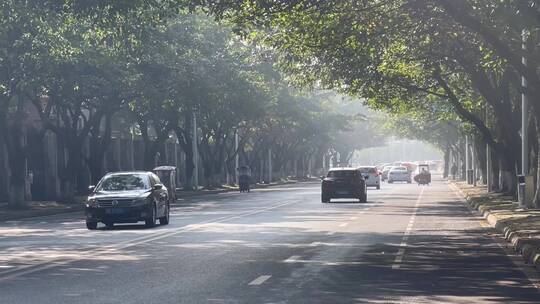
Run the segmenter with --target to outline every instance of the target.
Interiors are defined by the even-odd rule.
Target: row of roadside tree
[[[537,186],[533,204],[540,207],[539,158],[540,102],[540,3],[532,0],[398,0],[378,1],[328,0],[226,1],[214,0],[211,7],[214,14],[238,24],[241,33],[277,51],[281,68],[288,72],[296,83],[308,86],[313,84],[338,90],[353,96],[365,97],[371,107],[389,112],[394,118],[394,123],[401,132],[430,141],[446,152],[446,160],[458,159],[465,163],[465,142],[474,143],[477,157],[485,177],[487,152],[492,158],[490,171],[495,172],[493,187],[499,191],[516,194],[517,176],[521,171],[521,138],[524,133],[529,143],[524,166],[528,174],[534,175]],[[529,108],[524,111],[529,123],[521,130],[522,96],[529,100]]]
[[[151,0],[115,1],[109,0],[68,1],[62,0],[35,1],[5,0],[1,5],[3,17],[0,21],[0,132],[10,168],[11,202],[21,201],[25,176],[25,115],[29,101],[37,111],[43,132],[55,132],[67,154],[63,177],[63,193],[70,196],[77,191],[77,173],[87,166],[94,181],[101,173],[99,169],[108,140],[107,122],[115,122],[118,115],[127,116],[125,128],[144,139],[145,169],[149,169],[164,141],[173,133],[186,152],[186,176],[189,172],[190,123],[194,114],[200,122],[201,137],[197,139],[208,184],[216,183],[213,177],[238,151],[227,152],[238,129],[249,130],[253,151],[263,151],[265,145],[288,155],[286,163],[297,155],[309,155],[309,151],[328,151],[337,131],[348,128],[341,123],[347,122],[322,95],[302,95],[289,87],[289,83],[307,88],[330,89],[355,97],[365,98],[367,105],[394,115],[399,130],[432,142],[446,152],[446,158],[464,162],[466,135],[475,145],[477,159],[484,160],[490,152],[495,189],[512,194],[516,192],[516,177],[522,162],[520,150],[521,134],[528,134],[527,171],[536,177],[535,205],[540,204],[539,157],[540,102],[539,38],[540,12],[538,2],[533,0],[396,0],[374,1],[332,0]],[[525,113],[530,124],[521,130],[522,96],[529,98],[530,108]],[[86,140],[90,146],[89,157],[80,152]],[[485,161],[480,161],[483,177],[488,169]]]
[[[320,91],[302,91],[292,88],[277,69],[275,54],[233,33],[232,24],[227,21],[218,21],[204,13],[210,6],[206,4],[177,1],[34,1],[6,0],[0,4],[0,161],[7,174],[2,173],[0,192],[8,196],[10,205],[16,207],[23,205],[29,185],[29,164],[44,163],[43,153],[36,152],[50,136],[54,137],[54,158],[59,180],[59,197],[46,197],[69,201],[99,179],[110,166],[104,166],[116,138],[136,139],[142,143],[134,152],[141,161],[128,169],[150,170],[158,164],[166,164],[167,143],[178,145],[182,154],[182,187],[190,188],[196,162],[201,165],[202,185],[215,188],[225,182],[227,174],[234,176],[236,155],[241,155],[241,165],[247,165],[260,172],[270,163],[270,170],[284,175],[300,171],[302,175],[322,169],[324,156],[334,149],[340,134],[355,131],[353,127],[363,117],[337,111],[343,101],[331,93]],[[360,142],[350,149],[361,147]],[[270,151],[271,162],[266,162]],[[32,171],[35,180],[38,172]]]

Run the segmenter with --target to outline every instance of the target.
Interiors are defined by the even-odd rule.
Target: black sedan
[[[367,193],[365,180],[361,173],[356,168],[333,168],[328,172],[327,176],[323,178],[321,188],[322,186],[321,199],[323,203],[328,203],[333,198],[352,198],[357,199],[361,202],[367,202]]]
[[[96,229],[99,222],[104,223],[107,227],[111,227],[116,223],[135,223],[139,221],[144,221],[147,227],[154,227],[158,218],[162,225],[169,224],[169,219],[170,207],[168,197],[168,190],[162,184],[157,175],[150,172],[117,172],[105,175],[95,187],[90,187],[91,192],[87,199],[85,211],[87,228],[91,230]]]

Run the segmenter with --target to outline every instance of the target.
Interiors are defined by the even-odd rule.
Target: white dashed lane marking
[[[294,255],[290,257],[287,259],[283,261],[286,263],[293,263],[298,261],[301,257],[297,255]]]
[[[249,283],[248,285],[260,285],[264,283],[266,281],[271,278],[271,275],[261,275]]]

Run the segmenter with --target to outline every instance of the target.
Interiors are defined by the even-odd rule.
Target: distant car
[[[382,169],[381,173],[381,177],[382,181],[384,181],[388,179],[388,173],[393,166],[386,166]]]
[[[321,201],[324,203],[329,203],[332,198],[350,198],[359,199],[360,202],[367,202],[367,192],[365,180],[358,170],[354,168],[334,168],[329,171],[326,177],[322,178],[321,191]]]
[[[95,187],[90,186],[90,193],[87,200],[85,209],[86,221],[86,225],[89,230],[95,230],[99,222],[103,223],[108,227],[112,227],[116,223],[135,223],[139,221],[144,221],[147,227],[152,227],[156,225],[156,220],[159,219],[160,224],[165,225],[169,223],[169,218],[170,208],[167,189],[161,182],[158,176],[151,172],[119,172],[106,174]]]
[[[406,166],[394,166],[389,170],[388,175],[388,183],[393,183],[399,181],[410,183],[412,182],[411,173]]]
[[[381,175],[375,166],[364,166],[362,167],[358,167],[359,172],[363,175],[366,181],[366,186],[369,187],[376,187],[376,189],[380,189],[381,181]]]
[[[411,162],[402,162],[400,166],[402,166],[406,167],[411,174],[416,170],[417,166],[417,165]]]

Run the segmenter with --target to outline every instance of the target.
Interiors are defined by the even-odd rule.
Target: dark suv
[[[356,168],[332,168],[328,173],[326,177],[322,180],[322,186],[321,199],[323,203],[328,203],[333,198],[350,198],[359,199],[360,202],[367,202],[367,193],[365,180],[361,173]]]
[[[167,190],[156,175],[150,172],[118,172],[105,175],[99,182],[96,187],[91,186],[85,210],[87,228],[93,230],[97,228],[98,221],[104,223],[107,227],[111,227],[116,223],[135,223],[139,221],[145,221],[146,227],[152,227],[156,225],[156,220],[159,219],[161,225],[165,225],[169,223],[169,215],[170,209]]]

